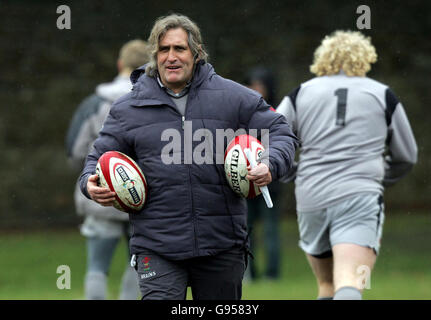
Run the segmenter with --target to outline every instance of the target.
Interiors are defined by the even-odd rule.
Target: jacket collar
[[[185,87],[178,93],[176,93],[170,89],[165,86],[162,82],[159,75],[157,75],[157,81],[160,87],[164,89],[168,95],[174,98],[180,98],[188,94],[192,82],[192,78],[187,84],[186,87]]]

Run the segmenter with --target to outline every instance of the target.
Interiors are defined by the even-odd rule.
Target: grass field
[[[75,228],[71,230],[18,232],[2,232],[0,236],[0,299],[61,299],[83,299],[83,279],[85,271],[85,241]],[[364,291],[364,299],[431,299],[431,214],[402,214],[390,215],[386,217],[381,253],[371,279],[371,288]],[[281,278],[276,281],[261,280],[244,283],[243,299],[273,300],[296,299],[316,299],[316,286],[314,278],[302,252],[297,246],[298,234],[295,220],[290,217],[282,222],[282,231],[283,265]],[[109,281],[109,299],[117,299],[120,279],[126,262],[125,244],[123,241],[115,254]],[[60,275],[56,269],[61,265],[68,265],[71,271],[71,289],[57,289],[57,280]],[[262,268],[263,252],[257,250],[255,254],[258,268]],[[256,235],[260,236],[259,225],[256,229]]]

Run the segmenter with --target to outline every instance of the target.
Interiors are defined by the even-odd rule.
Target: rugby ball
[[[145,203],[148,191],[145,176],[135,161],[123,153],[115,151],[107,151],[99,159],[96,168],[96,173],[99,177],[99,185],[107,188],[116,193],[114,207],[124,212],[131,213],[137,213],[142,209]]]
[[[257,161],[265,149],[259,140],[252,136],[244,134],[236,137],[230,142],[225,152],[224,163],[225,174],[229,185],[235,193],[242,197],[251,199],[259,195],[261,192],[260,188],[253,183],[246,179],[248,172],[247,168],[250,164],[244,152],[244,150],[248,148],[251,152],[251,156],[254,156],[255,160]]]

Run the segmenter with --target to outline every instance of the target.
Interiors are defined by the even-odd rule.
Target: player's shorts
[[[378,254],[380,245],[384,220],[384,208],[383,199],[380,194],[372,193],[364,193],[348,198],[341,202],[322,210],[307,212],[298,212],[298,222],[300,237],[299,245],[302,250],[311,255],[318,258],[332,257],[332,246],[342,243],[349,243],[371,248]]]

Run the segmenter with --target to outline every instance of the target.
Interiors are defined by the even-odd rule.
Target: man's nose
[[[177,59],[174,51],[173,48],[171,48],[168,53],[168,61],[171,62],[175,61]]]

